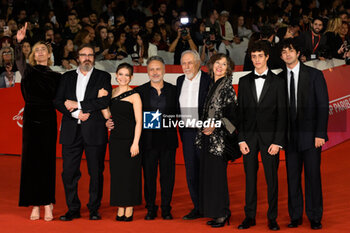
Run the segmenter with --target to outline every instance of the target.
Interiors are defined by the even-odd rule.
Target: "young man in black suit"
[[[173,121],[176,116],[176,87],[173,85],[163,80],[165,72],[165,64],[163,59],[158,56],[153,56],[148,59],[147,64],[147,70],[150,81],[134,89],[140,94],[142,102],[142,107],[144,119],[144,128],[140,140],[140,149],[142,152],[142,163],[144,175],[144,194],[148,212],[144,220],[151,220],[156,219],[158,207],[155,203],[156,198],[157,174],[159,163],[161,194],[161,207],[163,219],[168,220],[173,219],[171,212],[171,202],[175,178],[175,161],[176,149],[178,146],[178,142],[176,126],[169,124],[168,120]],[[159,123],[160,128],[148,128],[145,117],[147,112],[152,112],[152,118],[150,123]],[[167,128],[163,127],[163,123],[162,118],[166,118]]]
[[[322,229],[321,220],[323,212],[323,205],[320,166],[321,160],[321,148],[328,139],[327,134],[327,129],[329,109],[329,104],[327,86],[322,72],[314,68],[305,65],[298,61],[300,51],[295,41],[291,39],[286,39],[281,46],[281,57],[286,64],[286,68],[280,75],[285,81],[288,87],[289,106],[288,110],[288,139],[286,147],[286,161],[288,184],[288,201],[289,213],[291,221],[288,227],[293,228],[297,227],[302,224],[303,208],[303,196],[301,180],[301,174],[304,165],[305,177],[305,208],[307,216],[310,221],[312,229]]]
[[[70,221],[75,218],[79,218],[81,205],[78,195],[78,181],[81,175],[80,170],[80,164],[83,152],[85,152],[90,178],[90,184],[89,191],[90,197],[87,205],[90,212],[90,220],[98,220],[102,218],[98,212],[101,203],[103,187],[103,178],[105,151],[108,138],[107,129],[105,125],[105,120],[100,110],[108,107],[111,95],[111,77],[109,73],[94,68],[94,47],[88,44],[80,46],[78,52],[79,66],[77,70],[69,71],[63,75],[57,93],[55,103],[57,109],[63,114],[61,127],[60,140],[62,147],[63,168],[62,177],[65,190],[68,212],[59,219],[63,221]],[[98,91],[103,88],[108,91],[108,95],[98,99]]]
[[[256,224],[255,220],[257,201],[257,184],[258,158],[258,152],[260,151],[266,179],[268,191],[268,198],[269,208],[267,213],[268,221],[268,227],[272,230],[280,230],[276,221],[277,215],[278,189],[278,179],[279,151],[284,145],[285,141],[286,119],[286,90],[284,81],[272,72],[267,66],[267,62],[269,58],[269,50],[266,43],[259,41],[254,44],[249,51],[254,67],[254,71],[241,78],[239,82],[238,100],[239,116],[240,120],[238,137],[239,141],[240,149],[243,154],[244,169],[246,176],[245,215],[246,217],[238,229],[246,229]]]
[[[200,120],[206,96],[208,92],[209,86],[212,80],[208,74],[200,70],[200,64],[201,60],[199,54],[194,50],[185,50],[181,56],[181,64],[184,74],[177,78],[177,91],[178,111],[180,114],[180,119],[184,121]],[[200,152],[194,143],[197,131],[196,125],[189,125],[188,127],[179,129],[183,147],[183,153],[186,171],[187,184],[194,207],[188,214],[183,217],[184,220],[190,220],[200,218],[201,214],[199,210],[199,180],[200,158]]]

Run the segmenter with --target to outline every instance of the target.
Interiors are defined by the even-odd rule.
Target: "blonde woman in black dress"
[[[133,75],[133,67],[127,63],[123,63],[118,66],[116,73],[116,79],[119,85],[117,88],[113,89],[111,101],[109,109],[101,110],[107,120],[112,116],[114,126],[111,132],[109,144],[110,158],[111,186],[110,202],[112,206],[119,206],[116,218],[117,221],[133,221],[133,206],[141,204],[142,198],[141,191],[142,187],[141,178],[141,157],[139,154],[139,143],[142,127],[142,103],[139,94],[129,86],[131,80]],[[106,90],[100,89],[99,97],[107,95]]]
[[[25,102],[23,121],[23,141],[21,163],[21,174],[20,187],[19,206],[33,206],[32,212],[30,217],[31,221],[40,219],[40,211],[39,206],[44,206],[45,212],[44,220],[49,221],[53,219],[52,211],[55,200],[56,160],[57,119],[53,101],[55,97],[61,74],[52,71],[48,66],[52,64],[50,59],[51,53],[50,48],[43,42],[39,42],[35,44],[29,57],[29,64],[26,63],[26,59],[22,51],[22,47],[21,43],[25,37],[27,24],[17,32],[17,44],[15,50],[15,58],[17,67],[22,76],[21,85],[22,96]]]

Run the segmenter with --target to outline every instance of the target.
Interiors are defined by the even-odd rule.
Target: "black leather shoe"
[[[172,214],[169,212],[165,213],[162,213],[162,218],[165,220],[172,220],[173,218]]]
[[[295,228],[299,226],[300,225],[302,225],[302,218],[295,220],[291,220],[291,222],[286,226],[289,228]]]
[[[269,220],[268,222],[268,226],[270,230],[274,230],[275,231],[280,230],[280,228],[276,221],[277,220]]]
[[[124,221],[125,219],[125,215],[121,216],[116,215],[118,216],[116,216],[116,221]]]
[[[214,225],[216,223],[216,219],[214,218],[211,220],[207,221],[207,223],[205,224],[210,225]]]
[[[101,215],[97,212],[99,211],[91,211],[90,213],[89,220],[101,220]]]
[[[255,226],[256,224],[256,223],[255,219],[250,218],[246,217],[242,223],[242,225],[241,223],[238,227],[238,229],[247,229],[251,227],[251,226]]]
[[[202,217],[202,216],[199,212],[198,210],[194,209],[192,209],[191,212],[183,217],[184,220],[192,220],[197,219]]]
[[[323,228],[322,227],[322,225],[320,221],[310,221],[311,225],[311,229],[316,230]]]
[[[153,220],[157,217],[157,213],[152,211],[148,211],[147,214],[144,219],[147,220]]]
[[[59,220],[60,219],[62,221],[72,221],[73,219],[80,218],[81,216],[79,211],[73,212],[69,211],[64,215],[60,216]]]
[[[211,225],[211,227],[216,228],[223,227],[226,223],[226,221],[228,226],[229,224],[230,216],[225,216],[227,217],[221,217],[216,219],[215,223]]]

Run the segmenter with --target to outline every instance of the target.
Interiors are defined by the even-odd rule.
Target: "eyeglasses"
[[[81,57],[94,57],[94,54],[77,54]]]
[[[8,52],[4,52],[1,54],[6,55],[11,55],[12,54],[9,50]]]
[[[34,52],[47,51],[47,48],[45,47],[38,47],[40,48],[36,48],[34,51]]]

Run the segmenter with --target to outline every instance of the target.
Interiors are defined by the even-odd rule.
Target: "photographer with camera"
[[[194,50],[198,51],[197,45],[196,45],[191,36],[189,25],[189,18],[187,17],[182,17],[184,18],[180,18],[181,25],[177,32],[177,36],[174,41],[173,41],[169,47],[169,52],[174,52],[174,64],[176,65],[180,65],[180,60],[182,52],[186,51],[187,50]]]
[[[205,31],[203,34],[203,45],[201,46],[199,46],[200,57],[202,65],[205,65],[209,60],[212,55],[217,54],[219,47],[225,46],[223,43],[218,40],[217,39],[215,32],[215,29],[209,27],[205,27]]]
[[[60,65],[60,61],[55,61],[55,57],[58,58],[59,56],[59,46],[56,45],[54,41],[54,30],[50,27],[45,27],[44,30],[44,40],[46,43],[50,48],[52,52],[51,55],[50,59],[54,65]]]

